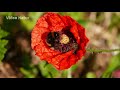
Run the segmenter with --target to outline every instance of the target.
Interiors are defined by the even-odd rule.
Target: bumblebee
[[[53,47],[55,43],[59,43],[59,33],[55,32],[51,32],[49,33],[48,34],[46,40],[47,40],[47,44],[52,47]]]

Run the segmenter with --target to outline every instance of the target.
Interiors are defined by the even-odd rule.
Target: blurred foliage
[[[5,31],[0,28],[0,62],[4,57],[5,52],[6,54],[7,49],[5,48],[6,44],[7,46],[8,40],[4,39],[4,37],[8,36],[8,32]]]
[[[104,78],[110,78],[112,74],[112,72],[118,69],[120,69],[120,53],[112,57],[107,68],[101,77]]]
[[[104,12],[98,12],[96,16],[97,18],[95,22],[95,23],[99,24],[104,21],[105,17],[103,16]]]
[[[38,73],[38,70],[33,66],[29,67],[32,69],[28,70],[23,68],[24,67],[20,68],[20,70],[23,74],[25,78],[35,78]]]
[[[0,27],[1,25],[0,32],[0,59],[1,61],[4,57],[8,57],[6,56],[7,46],[6,48],[7,44],[10,49],[10,44],[7,42],[9,41],[4,38],[7,37],[9,33],[10,35],[8,39],[12,42],[12,44],[18,45],[15,43],[19,40],[15,37],[18,36],[19,32],[27,32],[29,35],[39,17],[43,15],[45,12],[7,12],[0,12]],[[42,60],[35,64],[32,61],[32,56],[31,54],[32,50],[27,53],[23,51],[21,55],[20,61],[21,65],[19,69],[20,71],[23,75],[23,77],[28,78],[37,78],[35,77],[44,78],[66,78],[68,73],[68,71],[67,70],[61,71],[59,71],[52,66],[52,65],[47,63],[47,62]],[[91,23],[94,23],[95,25],[99,25],[100,27],[104,27],[104,22],[108,20],[105,18],[108,18],[110,20],[110,24],[108,24],[107,28],[108,32],[112,33],[110,32],[115,29],[112,28],[117,28],[117,36],[114,38],[120,39],[120,13],[118,12],[109,13],[110,15],[109,17],[106,17],[104,12],[94,12],[96,13],[90,12],[57,12],[62,15],[66,15],[71,17],[77,21],[80,24],[85,27],[87,27],[87,25],[91,25]],[[101,76],[101,78],[110,78],[113,71],[120,69],[120,53],[116,55],[114,55],[112,56],[109,62],[109,64]],[[91,70],[88,70],[85,74],[86,78],[95,78],[97,77],[96,73]],[[22,19],[10,20],[6,19],[6,16],[25,16],[29,18],[27,19]],[[81,64],[76,64],[72,66],[71,70],[77,74],[77,78],[78,77],[80,73],[79,66]],[[90,15],[92,15],[93,13],[94,18],[90,19]],[[14,40],[16,41],[16,42],[11,41]],[[10,53],[11,55],[11,52],[8,52],[8,54]],[[91,32],[89,33],[94,33],[95,32]],[[98,30],[96,28],[96,27],[94,29]],[[16,46],[17,48],[20,46]],[[17,60],[19,58],[18,56]],[[96,20],[91,20],[94,19]],[[95,34],[91,34],[93,35]],[[14,53],[16,53],[15,51]],[[99,30],[98,31],[99,33]],[[18,52],[19,54],[19,51]],[[11,60],[12,62],[12,59]],[[72,73],[71,74],[72,76]]]
[[[39,63],[39,68],[41,72],[42,75],[46,78],[50,78],[57,77],[59,75],[59,71],[55,69],[52,65],[47,63],[48,62],[42,61]]]
[[[26,29],[31,31],[36,23],[36,22],[38,19],[43,13],[44,12],[29,12],[28,14],[29,20],[28,18],[27,20],[21,19],[21,23],[24,27],[25,26]]]
[[[109,25],[111,31],[112,29],[113,28],[118,27],[120,30],[120,13],[114,13],[113,15],[112,13],[111,22],[113,23],[110,23],[110,27]]]
[[[86,78],[96,78],[96,76],[94,72],[89,72],[86,74]]]
[[[38,68],[37,67],[39,66],[37,66],[33,64],[32,65],[31,58],[28,54],[24,53],[24,55],[22,59],[22,68],[21,66],[20,70],[23,74],[25,78],[34,78],[38,76],[36,75],[40,72],[38,72]]]
[[[16,14],[13,12],[0,12],[0,16],[10,16]]]
[[[7,12],[4,16],[3,14],[3,21],[1,27],[3,29],[7,31],[8,32],[10,32],[11,36],[14,32],[14,30],[15,32],[17,28],[19,31],[20,28],[19,23],[20,25],[20,21],[17,19],[11,20],[13,19],[9,20],[5,18],[7,18],[7,16],[9,16],[9,12],[8,15],[7,14],[6,16]],[[15,16],[15,14],[13,12],[11,16]]]

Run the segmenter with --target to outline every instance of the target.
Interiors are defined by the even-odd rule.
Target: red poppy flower
[[[74,20],[71,17],[67,16],[62,16],[56,13],[49,13],[51,12],[44,14],[43,16],[39,18],[32,32],[31,37],[32,37],[31,40],[32,41],[31,44],[33,50],[35,50],[37,56],[39,56],[41,60],[45,60],[49,63],[53,65],[59,70],[67,69],[68,68],[75,64],[77,61],[81,59],[81,58],[85,53],[86,52],[85,47],[88,41],[89,41],[87,37],[85,35],[85,29]]]

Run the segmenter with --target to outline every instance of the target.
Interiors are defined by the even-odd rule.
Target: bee
[[[46,41],[48,45],[49,46],[53,47],[55,43],[58,43],[59,41],[59,33],[55,32],[52,32],[48,33],[46,40]]]

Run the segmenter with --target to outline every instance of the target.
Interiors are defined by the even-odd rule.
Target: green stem
[[[68,71],[67,76],[67,78],[72,78],[71,69],[70,67],[67,71]]]
[[[98,53],[107,52],[120,51],[120,49],[86,49],[87,51],[95,53],[95,52]]]

